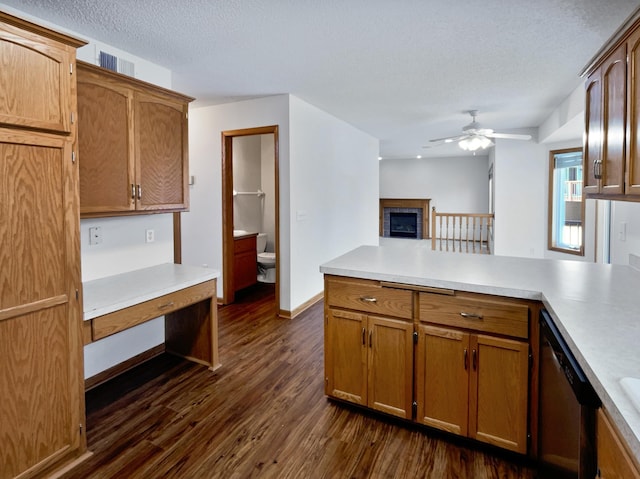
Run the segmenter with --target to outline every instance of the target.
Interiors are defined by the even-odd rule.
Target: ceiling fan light
[[[484,136],[480,137],[480,148],[485,149],[488,147],[493,145],[493,142],[487,137]]]
[[[493,145],[492,141],[488,138],[484,136],[480,135],[475,135],[471,137],[463,139],[458,143],[460,148],[464,150],[471,151],[475,151],[479,149],[484,149],[488,147]]]

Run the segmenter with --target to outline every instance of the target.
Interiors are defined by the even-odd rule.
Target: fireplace
[[[390,227],[389,236],[393,237],[414,238],[418,238],[418,214],[409,212],[389,212],[390,222]]]
[[[429,239],[429,207],[430,199],[426,198],[418,199],[398,199],[380,198],[379,236],[384,237],[388,237],[392,236],[402,238]],[[397,232],[391,235],[391,214],[396,214],[399,213],[415,215],[415,234],[407,235],[407,224],[400,228],[394,228]],[[406,220],[399,219],[401,223]]]

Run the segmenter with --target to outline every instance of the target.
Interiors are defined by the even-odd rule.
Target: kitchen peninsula
[[[504,297],[504,308],[511,308],[508,314],[516,318],[521,304],[537,304],[548,311],[601,400],[604,409],[618,430],[637,464],[640,460],[640,404],[624,385],[628,378],[640,378],[640,322],[640,302],[637,295],[640,290],[640,271],[629,266],[607,265],[561,260],[549,260],[439,252],[431,250],[425,242],[389,239],[384,238],[379,246],[361,246],[320,266],[320,271],[325,274],[325,309],[328,303],[327,296],[331,294],[331,284],[355,280],[376,282],[392,291],[418,291],[420,295],[428,295],[430,290],[439,294],[445,304],[449,294],[460,293],[460,297],[486,295],[498,305]],[[528,332],[496,330],[498,334],[526,341],[527,334],[536,341],[537,326]],[[373,311],[367,296],[360,297],[362,309],[346,304],[348,297],[339,298],[347,315],[353,310]],[[403,318],[403,299],[397,295],[384,303],[388,307],[395,308],[391,316]],[[415,299],[406,306],[417,318],[424,310],[422,304]],[[537,317],[531,316],[530,322],[537,323]],[[532,393],[532,402],[537,400],[537,395]],[[442,312],[446,306],[438,306]],[[363,345],[366,340],[363,332]]]

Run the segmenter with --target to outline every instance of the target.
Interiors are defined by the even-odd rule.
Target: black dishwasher
[[[540,386],[539,409],[539,443],[540,477],[552,479],[559,478],[593,479],[596,475],[595,432],[595,411],[601,404],[597,395],[546,310],[540,312]]]

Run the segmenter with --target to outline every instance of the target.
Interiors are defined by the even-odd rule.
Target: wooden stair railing
[[[463,213],[437,213],[433,206],[431,218],[431,234],[432,250],[459,252],[490,254],[493,244],[493,214]]]

